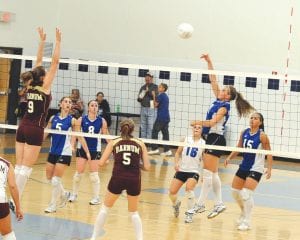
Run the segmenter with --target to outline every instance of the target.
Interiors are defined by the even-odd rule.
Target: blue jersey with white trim
[[[98,116],[97,115],[96,119],[91,121],[88,117],[88,115],[86,115],[82,117],[82,121],[81,126],[82,132],[90,133],[93,134],[97,134],[101,133],[101,131],[103,123],[102,117]],[[99,138],[84,137],[87,143],[89,151],[101,151],[101,139]]]
[[[67,156],[71,156],[72,154],[71,142],[71,138],[70,134],[69,136],[61,134],[51,134],[51,142],[50,153],[53,154],[63,156],[61,155]],[[62,118],[60,117],[60,113],[57,113],[52,119],[51,125],[51,129],[59,130],[70,131],[72,127],[72,121],[73,117],[70,115],[66,116],[68,117]]]
[[[263,173],[265,156],[264,154],[247,153],[243,153],[243,159],[241,165],[240,163],[240,168],[245,171],[255,171]],[[244,148],[257,149],[262,149],[262,145],[260,140],[260,136],[262,131],[260,128],[256,133],[251,134],[250,128],[247,128],[242,135],[243,145]]]
[[[202,128],[202,132],[203,134],[214,133],[222,135],[224,135],[224,132],[225,126],[229,118],[230,107],[230,103],[226,101],[221,101],[217,99],[217,100],[214,101],[208,111],[206,116],[206,120],[211,120],[218,111],[220,108],[225,107],[227,111],[222,120],[222,121],[217,122],[214,126],[210,127],[204,127]]]

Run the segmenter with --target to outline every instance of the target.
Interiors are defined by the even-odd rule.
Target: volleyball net
[[[191,134],[190,124],[192,120],[204,120],[211,103],[215,100],[209,80],[209,74],[216,74],[220,86],[232,85],[265,117],[265,131],[270,139],[273,155],[288,158],[300,158],[300,110],[298,106],[300,102],[300,76],[292,76],[273,74],[220,71],[211,71],[204,69],[195,69],[148,65],[114,63],[101,61],[91,61],[71,59],[61,59],[58,71],[52,87],[52,96],[51,109],[58,109],[59,100],[64,96],[70,96],[72,89],[79,89],[80,95],[84,103],[86,113],[88,101],[95,99],[97,92],[104,92],[104,97],[109,103],[113,122],[110,128],[111,135],[100,137],[107,138],[115,138],[115,133],[119,133],[119,122],[127,116],[132,117],[136,125],[134,135],[139,137],[140,118],[139,118],[141,106],[137,99],[140,88],[145,82],[145,74],[149,71],[154,74],[154,84],[166,83],[169,87],[167,92],[170,102],[169,108],[171,119],[169,126],[170,138],[168,142],[144,139],[145,143],[152,143],[165,144],[177,146],[182,145],[180,138]],[[19,75],[16,80],[11,78],[12,68],[12,62],[16,61],[21,62],[19,72],[29,71],[34,65],[35,57],[18,55],[0,54],[0,124],[0,128],[16,128],[16,126],[6,125],[9,110],[18,106],[9,104],[11,96],[16,96],[17,87],[20,83]],[[232,151],[237,150],[251,152],[258,152],[262,150],[240,149],[235,148],[240,135],[241,131],[249,126],[249,118],[239,118],[235,108],[235,104],[232,100],[230,117],[227,124],[225,135],[228,147],[209,146],[202,147]],[[44,58],[44,62],[50,62],[51,58]]]

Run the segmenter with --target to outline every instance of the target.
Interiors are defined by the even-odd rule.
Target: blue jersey
[[[97,134],[101,133],[102,126],[103,124],[102,117],[98,116],[97,116],[95,120],[91,121],[88,117],[88,115],[86,115],[82,117],[82,121],[81,126],[82,132],[90,133],[93,134]],[[101,139],[99,138],[84,137],[87,143],[89,151],[101,151]]]
[[[243,159],[241,165],[240,163],[240,168],[245,171],[255,171],[263,173],[264,167],[264,165],[265,155],[261,154],[249,153],[243,153]],[[260,128],[256,133],[252,134],[251,135],[250,128],[247,128],[242,135],[243,145],[244,148],[257,149],[262,149],[261,145],[260,136],[262,131]]]
[[[71,156],[72,154],[71,141],[71,136],[64,135],[60,134],[51,134],[51,142],[50,153],[53,154],[63,156],[61,155],[67,156]],[[51,129],[62,130],[67,131],[71,130],[72,126],[72,118],[74,118],[70,115],[66,116],[68,117],[62,118],[60,117],[60,113],[57,113],[52,119],[51,125]]]
[[[226,101],[221,101],[217,99],[217,100],[214,101],[208,111],[206,116],[206,120],[211,120],[218,111],[220,108],[225,107],[227,111],[222,121],[217,122],[214,126],[210,127],[203,127],[202,132],[203,134],[214,133],[222,135],[224,135],[224,132],[225,126],[229,118],[230,107],[230,103]]]
[[[157,96],[157,102],[159,103],[157,111],[157,117],[156,119],[162,122],[170,122],[169,105],[169,98],[168,96],[164,91]]]

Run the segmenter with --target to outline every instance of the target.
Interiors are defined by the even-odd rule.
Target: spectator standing
[[[99,110],[98,111],[98,115],[102,117],[106,120],[108,128],[109,127],[110,127],[112,122],[111,119],[110,111],[110,107],[108,102],[105,98],[104,100],[104,93],[102,92],[98,92],[96,96],[97,97],[96,100],[98,103]]]

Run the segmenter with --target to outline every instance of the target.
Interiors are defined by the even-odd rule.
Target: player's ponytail
[[[45,77],[46,73],[46,72],[43,66],[37,66],[39,67],[35,67],[32,71],[30,71],[32,75],[32,79],[33,79],[30,85],[33,86],[42,86],[43,84],[43,77]]]
[[[244,98],[241,93],[238,92],[233,86],[229,86],[230,96],[230,101],[233,100],[235,100],[236,106],[236,108],[238,112],[239,117],[246,117],[252,112],[256,109],[245,99]]]
[[[254,112],[260,117],[261,123],[259,127],[263,132],[264,130],[264,118],[262,114],[258,112]]]
[[[124,139],[129,139],[133,137],[132,134],[132,133],[134,129],[134,123],[132,119],[126,119],[121,122],[121,128],[120,133],[121,131],[121,137]]]

